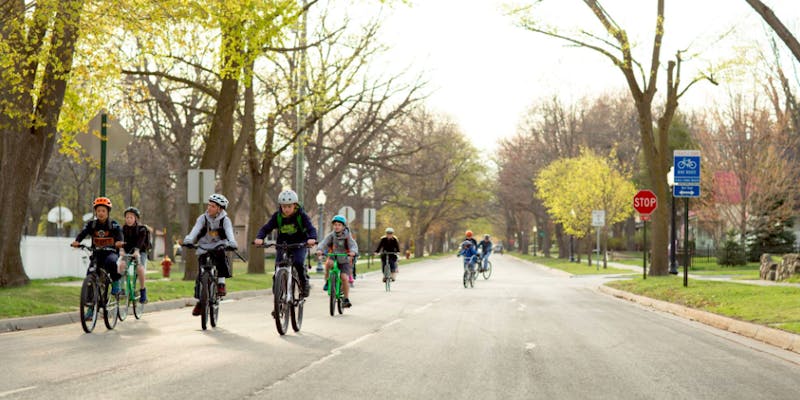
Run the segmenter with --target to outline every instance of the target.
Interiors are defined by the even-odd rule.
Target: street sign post
[[[673,197],[684,197],[684,287],[688,287],[688,265],[689,261],[688,240],[688,228],[689,198],[696,198],[700,197],[701,155],[700,150],[674,150],[673,155],[673,164],[674,176]]]
[[[646,279],[647,269],[647,234],[646,236],[647,228],[647,221],[650,215],[657,207],[657,197],[651,190],[641,190],[633,197],[633,205],[636,211],[642,215],[643,229],[643,279]]]
[[[375,229],[376,221],[376,209],[372,208],[365,208],[363,211],[363,227],[368,230],[367,241],[369,245],[371,242],[371,230]],[[371,268],[371,262],[372,254],[368,252],[368,269]]]
[[[215,187],[215,170],[211,169],[189,169],[187,172],[187,202],[190,204],[204,204],[210,196],[214,193]]]
[[[338,214],[344,216],[346,219],[348,225],[352,225],[352,221],[355,220],[356,216],[356,210],[349,206],[343,206],[343,207],[339,209]]]
[[[599,272],[599,261],[601,252],[600,239],[600,228],[605,226],[605,210],[592,210],[592,226],[596,228],[597,242],[597,248],[596,254],[598,255],[598,259],[596,263],[596,268]]]

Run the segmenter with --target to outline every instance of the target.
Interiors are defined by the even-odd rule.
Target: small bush
[[[737,241],[728,239],[725,243],[717,259],[717,264],[725,266],[736,266],[745,265],[747,261],[745,253],[741,245]]]

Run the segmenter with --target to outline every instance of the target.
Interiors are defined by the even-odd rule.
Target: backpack
[[[223,216],[220,220],[220,224],[218,229],[216,229],[218,234],[219,238],[224,240],[227,239],[227,236],[224,229],[224,223],[226,216]],[[203,227],[197,236],[197,240],[205,236],[208,231],[209,227],[209,222],[208,217],[204,214],[204,219],[205,223]]]
[[[145,233],[145,245],[143,249],[141,250],[148,251],[152,249],[152,245],[151,228],[148,226],[143,224],[141,225],[144,229]]]

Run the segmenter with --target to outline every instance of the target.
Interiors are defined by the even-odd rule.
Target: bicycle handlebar
[[[282,250],[295,249],[305,247],[313,247],[313,245],[311,246],[306,243],[294,243],[290,244],[286,243],[273,243],[267,244],[265,243],[260,245],[253,245],[257,248],[267,248],[274,247],[277,249],[284,249]]]
[[[82,244],[77,245],[79,246],[70,246],[77,249],[82,249],[90,252],[99,251],[115,251],[118,249],[115,247],[111,246],[107,246],[95,248]]]

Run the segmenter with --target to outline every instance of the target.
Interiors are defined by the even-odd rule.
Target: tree
[[[584,0],[584,4],[588,7],[605,30],[605,36],[583,31],[581,37],[571,37],[540,27],[531,19],[522,17],[521,22],[524,27],[533,32],[544,34],[599,53],[609,59],[623,74],[636,106],[643,152],[653,189],[657,197],[664,199],[668,196],[667,175],[671,158],[668,149],[669,128],[678,106],[678,100],[695,83],[703,79],[713,80],[707,76],[700,75],[681,89],[681,77],[682,51],[677,52],[674,59],[667,62],[667,78],[666,97],[660,114],[657,118],[654,103],[659,73],[661,69],[661,47],[664,34],[664,0],[657,1],[654,35],[651,49],[649,70],[645,71],[641,63],[634,58],[632,51],[633,47],[625,30],[619,26],[598,0]],[[667,208],[657,208],[653,218],[652,264],[651,275],[668,275],[667,253],[669,214]]]
[[[776,34],[786,45],[790,50],[797,61],[800,62],[800,43],[769,7],[759,0],[745,0],[762,18],[773,30]]]
[[[19,244],[25,222],[27,208],[21,205],[26,204],[32,188],[46,168],[58,137],[57,127],[71,69],[76,43],[80,35],[79,26],[84,1],[80,0],[64,0],[42,1],[31,4],[23,0],[0,1],[0,66],[0,127],[0,188],[0,203],[5,205],[0,212],[0,234],[4,239],[0,245],[0,287],[25,285],[29,280],[23,269]]]
[[[587,236],[593,230],[591,214],[593,210],[605,210],[607,227],[630,218],[633,211],[629,204],[635,193],[635,188],[627,176],[611,167],[616,161],[613,153],[606,158],[599,157],[589,149],[583,149],[580,156],[573,158],[561,159],[552,163],[540,172],[536,178],[537,194],[555,222],[562,224],[566,233],[581,238]]]

